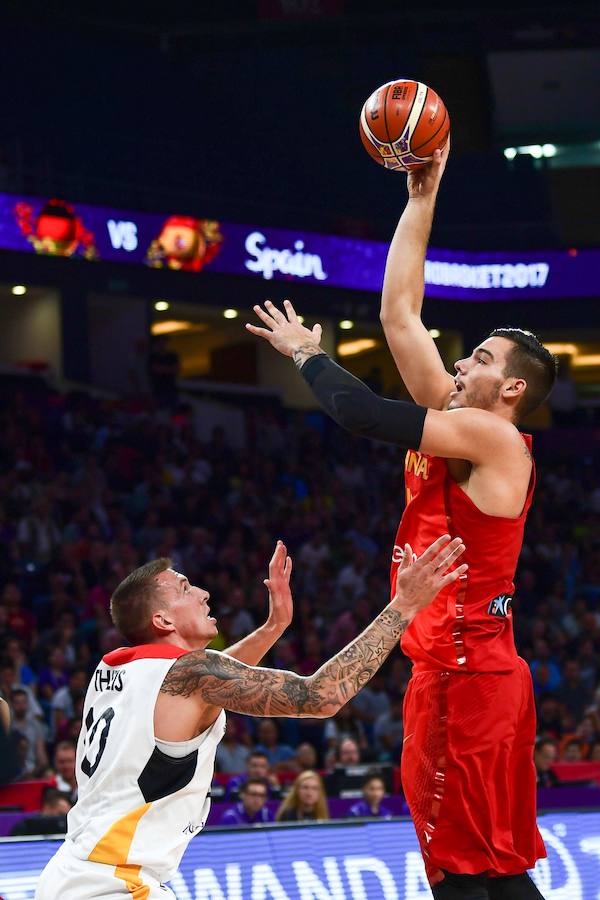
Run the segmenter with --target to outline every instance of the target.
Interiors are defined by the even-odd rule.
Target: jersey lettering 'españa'
[[[394,595],[397,570],[406,544],[410,544],[415,554],[420,555],[443,533],[461,537],[467,549],[459,561],[469,565],[466,581],[457,581],[442,591],[427,608],[418,613],[401,640],[402,651],[415,663],[414,672],[432,670],[483,672],[509,672],[518,664],[513,634],[511,604],[514,588],[513,579],[522,543],[525,520],[531,504],[535,480],[535,466],[533,467],[524,508],[518,518],[491,516],[480,511],[450,474],[445,459],[408,450],[405,461],[406,507],[397,531],[391,566],[391,588]],[[531,451],[531,435],[522,435],[527,446]]]
[[[188,743],[194,748],[184,757],[168,757],[157,748],[154,733],[154,708],[164,678],[176,659],[187,651],[172,646],[156,644],[116,650],[105,656],[92,676],[85,699],[82,728],[77,747],[76,768],[79,800],[68,814],[67,844],[78,858],[116,866],[141,866],[150,870],[162,882],[174,875],[189,841],[205,824],[210,807],[210,792],[216,749],[225,731],[225,714],[222,710],[217,719],[204,733]]]

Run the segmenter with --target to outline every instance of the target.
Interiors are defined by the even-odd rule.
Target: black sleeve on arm
[[[333,361],[328,355],[323,353],[309,358],[300,369],[301,374],[326,412],[341,426],[354,434],[399,445],[408,448],[418,449],[421,443],[427,408],[409,402],[386,399],[377,395],[365,384]]]

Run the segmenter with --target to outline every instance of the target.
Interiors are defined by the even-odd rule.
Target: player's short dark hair
[[[53,786],[46,786],[42,792],[42,805],[50,805],[54,806],[60,799],[66,799],[71,805],[71,801],[68,795],[57,788]]]
[[[16,687],[11,689],[11,699],[15,698],[18,695],[24,695],[28,698],[29,696],[25,688],[21,687]]]
[[[372,771],[367,773],[362,783],[362,787],[363,789],[367,786],[373,781],[376,780],[381,782],[385,789],[385,781],[383,777],[380,773],[375,771]]]
[[[76,751],[76,745],[74,741],[70,740],[60,740],[56,745],[54,749],[54,757],[60,750],[64,750],[66,749]]]
[[[546,349],[537,336],[531,332],[514,327],[500,327],[490,332],[489,337],[499,336],[509,340],[514,345],[507,355],[504,376],[523,378],[527,383],[527,387],[516,409],[517,419],[522,419],[531,413],[546,399],[555,383],[558,363],[556,357]]]
[[[256,777],[252,777],[245,780],[241,786],[239,790],[240,794],[246,793],[249,787],[254,784],[261,786],[265,788],[266,796],[268,796],[269,786],[267,780],[263,778]]]
[[[153,610],[157,594],[155,576],[171,567],[171,559],[162,557],[151,561],[137,568],[121,581],[113,593],[110,602],[110,610],[113,623],[120,633],[132,644],[143,643],[154,637],[150,626],[150,615]]]

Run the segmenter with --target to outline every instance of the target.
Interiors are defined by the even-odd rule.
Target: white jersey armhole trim
[[[211,734],[224,714],[222,709],[214,722],[202,733],[191,739],[186,741],[168,741],[159,739],[155,737],[155,743],[158,749],[166,755],[173,758],[181,758],[198,749]]]

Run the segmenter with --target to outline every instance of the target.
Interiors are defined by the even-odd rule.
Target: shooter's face
[[[507,357],[514,345],[503,337],[496,336],[487,339],[475,348],[470,356],[455,362],[455,389],[450,395],[448,409],[465,408],[478,408],[492,411],[502,402],[503,392],[515,379],[504,374],[507,363]]]

